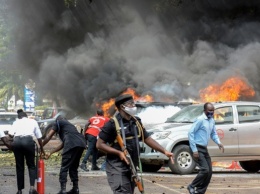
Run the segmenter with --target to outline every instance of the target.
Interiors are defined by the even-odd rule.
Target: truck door
[[[238,130],[239,140],[239,154],[244,155],[259,155],[260,151],[260,109],[258,105],[237,105],[238,118],[239,124]]]
[[[235,124],[234,119],[234,108],[231,106],[226,106],[224,107],[216,108],[214,114],[214,118],[216,125],[216,129],[221,142],[224,145],[225,151],[224,153],[221,152],[218,147],[213,140],[209,141],[209,145],[208,148],[210,155],[214,156],[218,156],[218,155],[223,157],[223,153],[225,155],[231,155],[238,154],[238,133],[237,124]]]

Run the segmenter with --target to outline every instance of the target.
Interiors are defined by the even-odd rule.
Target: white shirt
[[[6,136],[4,132],[1,130],[0,131],[0,138],[5,137]]]
[[[21,136],[26,136],[31,135],[29,136],[34,136],[38,139],[42,137],[42,134],[39,127],[37,122],[35,120],[27,118],[28,117],[24,117],[21,119],[19,119],[14,122],[10,131],[9,130],[9,134],[14,135],[14,137]]]

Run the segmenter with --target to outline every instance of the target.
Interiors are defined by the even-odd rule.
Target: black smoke
[[[128,87],[134,88],[141,94],[149,93],[154,95],[158,101],[166,97],[174,101],[189,98],[197,99],[199,95],[198,91],[212,83],[221,83],[231,76],[242,76],[257,92],[255,99],[259,99],[260,46],[259,42],[260,34],[259,12],[260,2],[256,1],[230,0],[215,1],[211,0],[166,0],[158,1],[152,0],[132,1],[108,0],[94,0],[90,5],[88,0],[77,0],[75,4],[69,6],[65,5],[63,0],[18,0],[9,0],[10,11],[13,15],[15,25],[13,31],[16,47],[16,54],[13,60],[17,67],[26,72],[28,76],[36,81],[38,91],[43,94],[50,94],[53,99],[60,99],[68,106],[79,111],[87,111],[95,107],[96,103],[115,97]]]

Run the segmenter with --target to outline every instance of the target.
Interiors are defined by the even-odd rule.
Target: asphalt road
[[[230,170],[223,167],[213,167],[214,172],[212,179],[206,194],[260,194],[260,173],[248,173],[240,169],[236,169]],[[173,175],[168,168],[162,168],[158,173],[143,173],[143,177],[145,192],[145,194],[189,194],[185,187],[192,181],[196,175],[196,173],[189,175]],[[94,171],[86,172],[80,169],[79,170],[79,185],[81,194],[113,194],[108,185],[105,172],[101,171]],[[12,166],[0,166],[0,194],[13,194],[17,192],[15,167],[13,163]],[[57,160],[49,166],[45,164],[45,194],[54,194],[58,192],[60,187],[58,173],[59,175],[59,161]],[[25,188],[22,193],[28,193],[29,189],[28,171],[26,169],[25,174]],[[61,142],[57,141],[51,141],[51,144],[45,147],[47,150],[53,148],[51,147],[56,146]],[[67,190],[71,189],[72,184],[68,180],[67,186]],[[138,189],[136,189],[134,193],[139,194]],[[3,159],[1,159],[1,163],[3,164]]]
[[[207,194],[260,194],[260,173],[250,173],[240,170],[227,170],[218,168],[214,170],[213,178],[206,193]],[[156,173],[144,173],[143,177],[145,188],[145,194],[187,194],[186,186],[192,181],[196,174],[186,175],[174,175],[170,173],[168,169],[163,169]],[[79,185],[81,194],[112,194],[112,193],[108,185],[105,172],[101,171],[95,171],[85,172],[80,169],[79,172]],[[16,193],[17,190],[16,185],[16,176],[14,167],[1,167],[0,172],[0,194],[7,194]],[[58,192],[59,188],[59,183],[58,179],[59,169],[58,167],[46,167],[45,176],[45,194],[53,194]],[[26,170],[25,181],[25,189],[22,193],[28,193],[29,187],[28,173]],[[68,182],[67,190],[71,189],[71,183]],[[139,193],[136,188],[135,193]]]

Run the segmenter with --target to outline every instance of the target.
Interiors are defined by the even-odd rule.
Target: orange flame
[[[151,95],[147,95],[141,96],[138,94],[137,94],[135,90],[131,88],[126,88],[128,89],[121,94],[129,94],[133,96],[135,102],[136,101],[147,102],[151,102],[153,101],[153,97]],[[116,99],[112,98],[107,101],[101,104],[100,107],[104,112],[104,116],[109,117],[111,116],[109,112],[109,111],[114,104],[115,100]],[[96,105],[99,106],[99,104]]]
[[[135,90],[131,88],[127,88],[127,90],[121,94],[129,94],[133,96],[134,100],[135,101],[146,102],[150,102],[154,101],[152,96],[149,95],[141,96],[138,94],[137,94]]]
[[[201,90],[200,91],[200,97],[202,101],[207,102],[227,101],[234,101],[239,100],[242,98],[247,98],[254,97],[255,93],[255,92],[252,87],[248,85],[244,78],[237,77],[232,77],[228,79],[221,85],[213,84],[208,86],[208,87]]]
[[[113,98],[110,99],[106,102],[101,105],[101,108],[104,112],[104,116],[106,117],[110,117],[109,111],[112,106],[114,105],[115,99],[111,99]]]

